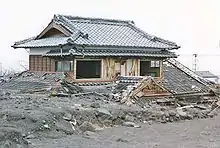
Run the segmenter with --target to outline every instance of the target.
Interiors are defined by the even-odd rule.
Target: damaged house
[[[172,50],[180,48],[177,44],[146,33],[134,25],[133,21],[114,20],[110,19],[88,18],[60,15],[54,15],[54,17],[47,27],[35,37],[20,41],[15,43],[12,47],[17,48],[24,48],[29,49],[29,72],[39,72],[54,73],[65,72],[72,83],[82,84],[89,83],[118,82],[114,90],[126,99],[130,98],[176,96],[201,96],[214,94],[210,90],[210,86],[207,81],[174,59],[178,56]]]
[[[21,41],[15,43],[12,47],[17,48],[24,48],[29,49],[29,70],[32,71],[57,72],[67,72],[74,82],[95,81],[114,81],[117,75],[124,76],[150,76],[160,78],[163,74],[163,66],[162,62],[164,59],[177,57],[173,51],[171,50],[181,48],[174,43],[148,34],[136,27],[133,21],[127,21],[107,19],[88,18],[60,15],[55,15],[54,17],[47,27],[35,37]]]

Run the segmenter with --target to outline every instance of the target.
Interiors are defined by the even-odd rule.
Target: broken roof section
[[[15,48],[22,48],[45,47],[51,47],[61,45],[69,44],[78,45],[97,46],[116,47],[123,47],[142,48],[165,49],[178,49],[179,47],[176,43],[168,41],[152,35],[150,35],[141,30],[134,25],[133,21],[128,21],[105,19],[89,18],[77,17],[61,15],[55,15],[51,22],[38,36],[24,41],[17,42],[12,46]],[[49,30],[54,28],[63,33],[63,35],[58,37],[46,37],[45,33],[46,34]]]
[[[168,62],[164,64],[164,77],[160,83],[161,85],[165,87],[169,90],[174,94],[193,93],[208,93],[210,90],[209,85],[205,80],[201,79],[200,80],[198,79],[194,76],[186,72],[187,71],[183,69],[172,64]]]
[[[115,88],[116,93],[117,92],[122,91],[120,92],[127,91],[129,88],[129,94],[136,94],[132,92],[137,92],[138,92],[136,96],[137,97],[141,97],[140,95],[144,96],[145,97],[150,97],[171,96],[194,96],[213,95],[213,89],[211,88],[211,84],[207,81],[199,76],[195,73],[177,61],[173,59],[171,61],[170,59],[165,62],[164,63],[163,78],[161,79],[138,76],[140,77],[118,77],[118,83]],[[149,91],[150,91],[152,95],[149,95]],[[132,91],[131,90],[131,86],[133,87]],[[154,82],[153,84],[152,86],[152,82]],[[144,80],[146,79],[147,81]],[[153,87],[156,86],[158,87]]]

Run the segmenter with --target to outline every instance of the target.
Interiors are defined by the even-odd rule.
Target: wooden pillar
[[[164,74],[163,71],[164,70],[163,65],[163,60],[161,60],[160,63],[160,76],[158,77],[163,78],[164,75],[162,74]]]
[[[101,77],[102,79],[106,78],[105,75],[105,69],[106,71],[105,64],[106,66],[105,61],[104,59],[101,59]]]
[[[140,76],[140,59],[137,59],[137,76]]]
[[[73,68],[73,78],[76,79],[76,74],[77,62],[76,64],[77,61],[74,57],[73,63],[74,67]]]

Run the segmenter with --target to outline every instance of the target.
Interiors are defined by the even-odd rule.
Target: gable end
[[[58,36],[56,35],[63,36],[71,36],[71,32],[66,29],[60,25],[55,23],[52,21],[53,22],[49,23],[49,25],[38,35],[36,39],[38,39],[54,36]]]

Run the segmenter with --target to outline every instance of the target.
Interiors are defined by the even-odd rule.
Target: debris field
[[[32,72],[27,71],[2,78],[0,82],[0,117],[0,145],[3,147],[43,147],[43,144],[39,142],[49,139],[59,139],[74,136],[85,138],[90,138],[96,136],[99,132],[120,127],[127,127],[137,129],[141,128],[146,125],[180,122],[184,120],[188,120],[206,118],[210,119],[217,115],[218,108],[220,104],[216,87],[212,84],[202,79],[190,71],[187,71],[182,65],[178,65],[177,61],[168,61],[164,63],[164,71],[163,78],[159,80],[151,77],[127,77],[119,76],[115,82],[72,83],[68,81],[66,73],[54,73]],[[124,143],[129,141],[119,137],[115,142]]]

